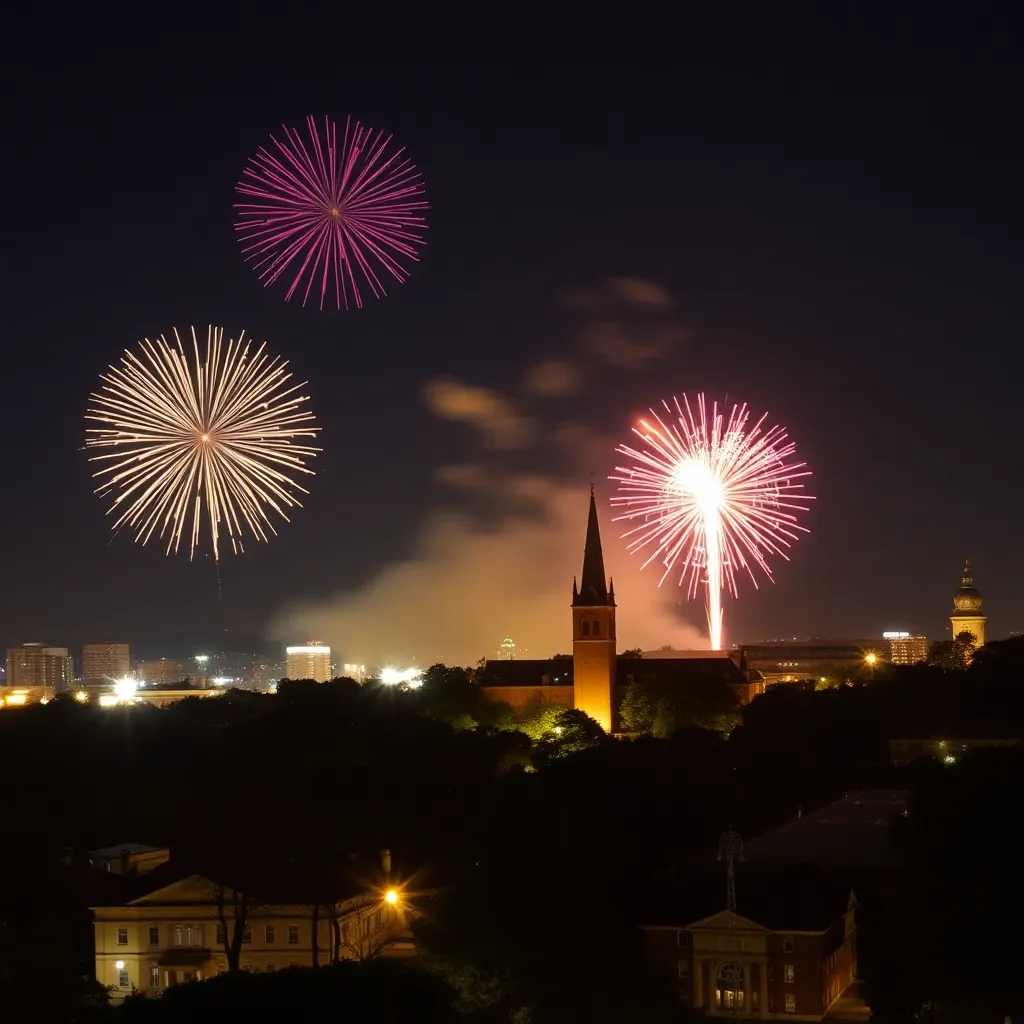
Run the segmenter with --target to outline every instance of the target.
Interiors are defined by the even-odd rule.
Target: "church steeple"
[[[614,606],[614,596],[609,594],[605,573],[596,502],[593,487],[591,487],[589,514],[583,565],[578,593],[574,583],[574,604],[587,607],[605,607]]]

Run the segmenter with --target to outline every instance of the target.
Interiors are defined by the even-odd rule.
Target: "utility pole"
[[[738,946],[736,931],[736,902],[735,863],[743,860],[743,841],[737,832],[730,826],[720,839],[718,859],[724,862],[726,867],[726,897],[729,933],[728,947],[732,957],[722,972],[732,998],[723,1000],[731,1011],[731,1016],[734,1021],[740,1020],[744,988],[744,971],[742,965],[737,958]]]

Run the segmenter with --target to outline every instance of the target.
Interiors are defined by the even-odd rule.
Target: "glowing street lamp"
[[[114,694],[120,701],[130,701],[134,700],[138,686],[138,681],[128,676],[124,676],[117,680],[114,685]]]
[[[867,665],[872,668],[876,665],[877,661],[877,655],[873,652],[868,652],[865,656],[864,660]]]
[[[384,902],[393,906],[397,904],[399,900],[399,893],[394,889],[388,889],[384,895]]]

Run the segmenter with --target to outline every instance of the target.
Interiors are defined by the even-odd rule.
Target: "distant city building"
[[[913,635],[905,631],[888,631],[883,633],[883,639],[889,644],[888,659],[894,665],[912,665],[927,660],[928,645],[927,638],[920,635]]]
[[[73,688],[74,682],[73,661],[67,648],[47,646],[39,643],[30,643],[6,650],[6,686],[11,688],[40,687],[52,689],[55,695]]]
[[[129,645],[122,643],[98,643],[84,645],[82,653],[82,683],[87,686],[96,686],[105,684],[130,675],[130,666]]]
[[[889,655],[888,646],[884,641],[868,639],[834,640],[815,639],[807,641],[769,641],[743,645],[739,649],[741,667],[759,672],[767,684],[797,682],[813,680],[839,683],[864,678],[877,665],[886,661]]]
[[[980,592],[975,588],[969,561],[966,561],[962,573],[960,587],[954,597],[954,611],[950,618],[952,639],[955,639],[961,632],[969,632],[974,636],[976,648],[986,644],[986,625],[987,617],[983,611],[983,601]]]
[[[352,679],[359,683],[363,683],[366,676],[366,666],[362,664],[345,663],[343,667],[343,676]]]
[[[499,652],[499,659],[502,660],[510,661],[515,659],[515,642],[510,636],[506,635],[501,644]]]
[[[310,679],[319,682],[326,682],[331,679],[330,648],[312,640],[309,644],[301,646],[286,647],[287,662],[286,671],[287,678],[295,680]]]
[[[165,658],[160,659],[139,661],[136,671],[136,678],[140,681],[151,685],[168,686],[181,682],[186,675],[180,662]]]

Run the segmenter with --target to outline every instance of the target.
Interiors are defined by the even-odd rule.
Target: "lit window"
[[[185,930],[186,940],[186,945],[192,947],[201,947],[203,944],[203,932],[201,926],[196,926],[188,925]]]
[[[159,926],[149,926],[148,933],[149,945],[154,946],[159,945]]]
[[[149,966],[149,986],[153,988],[160,988],[160,966],[156,963],[151,963]]]
[[[120,988],[129,988],[130,986],[129,973],[126,967],[118,970],[118,984]]]
[[[128,932],[127,928],[117,928],[117,945],[123,946],[128,944]]]
[[[269,924],[265,926],[265,942],[268,944],[274,944],[276,941],[276,926],[273,924]]]
[[[784,983],[789,984],[793,984],[795,981],[795,966],[792,964],[784,964]]]
[[[226,930],[224,925],[218,924],[216,927],[216,940],[218,944],[224,944],[226,941]]]
[[[181,925],[176,925],[173,930],[174,946],[179,947],[183,945],[183,930]]]
[[[796,999],[794,993],[787,993],[785,997],[785,1012],[790,1013],[796,1013]]]
[[[783,952],[794,952],[795,944],[794,936],[790,934],[783,936]]]
[[[689,967],[690,967],[688,960],[679,960],[677,967],[679,979],[688,979],[690,975]]]
[[[293,925],[288,925],[288,944],[298,944],[299,940],[299,929],[298,925],[291,924]]]

